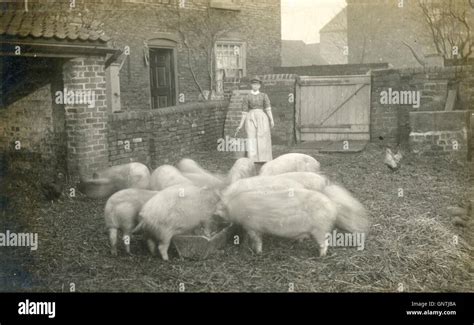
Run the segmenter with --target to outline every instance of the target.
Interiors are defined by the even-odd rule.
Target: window
[[[213,8],[219,9],[236,10],[240,10],[240,4],[241,0],[211,0],[210,3],[210,7]]]
[[[218,93],[223,93],[223,82],[224,78],[243,78],[246,74],[246,54],[245,43],[241,42],[234,42],[220,41],[216,43],[215,51],[216,63],[216,88]]]

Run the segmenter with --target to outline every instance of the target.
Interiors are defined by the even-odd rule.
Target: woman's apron
[[[247,157],[255,162],[264,162],[272,160],[272,154],[271,135],[269,119],[266,113],[261,109],[253,109],[248,112],[245,123],[245,128],[247,135]]]

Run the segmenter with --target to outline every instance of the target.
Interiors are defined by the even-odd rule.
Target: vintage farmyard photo
[[[0,2],[0,292],[206,292],[311,292],[315,293],[368,292],[398,293],[413,292],[473,292],[474,144],[474,4],[467,0],[246,0],[19,0]],[[44,314],[52,318],[60,311],[57,306],[27,298],[17,307],[20,315]],[[456,304],[414,300],[410,309],[455,316]]]

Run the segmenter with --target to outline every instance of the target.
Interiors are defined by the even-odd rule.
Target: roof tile
[[[5,35],[23,37],[30,36],[36,38],[56,38],[62,40],[75,40],[79,39],[85,41],[100,42],[104,43],[110,40],[100,28],[100,21],[95,24],[87,25],[83,23],[83,19],[74,13],[65,12],[54,15],[50,13],[40,11],[36,12],[30,11],[5,11],[0,13],[0,35]]]

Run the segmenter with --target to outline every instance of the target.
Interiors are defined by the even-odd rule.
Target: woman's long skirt
[[[261,109],[253,109],[248,112],[245,123],[245,128],[247,135],[247,157],[255,162],[266,162],[272,160],[272,152],[271,135],[269,119],[266,113]]]

